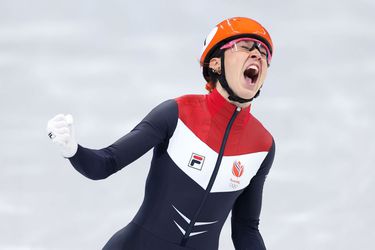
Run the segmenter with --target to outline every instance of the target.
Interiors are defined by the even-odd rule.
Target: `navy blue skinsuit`
[[[88,178],[95,180],[103,179],[118,171],[144,154],[150,149],[154,148],[152,161],[146,184],[144,201],[135,217],[127,226],[116,233],[102,249],[109,250],[177,250],[182,249],[217,250],[221,228],[232,209],[232,238],[236,250],[262,250],[266,249],[258,228],[264,182],[273,162],[275,147],[272,136],[250,112],[250,107],[241,110],[228,102],[215,90],[207,95],[188,95],[164,102],[155,108],[130,132],[108,147],[98,150],[88,149],[79,145],[77,153],[69,159],[75,169]]]

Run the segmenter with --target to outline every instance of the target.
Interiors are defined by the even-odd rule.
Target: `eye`
[[[266,49],[262,46],[261,46],[259,50],[262,56],[267,56],[268,54]]]
[[[253,49],[249,47],[244,45],[241,45],[240,48],[244,50],[250,51]]]

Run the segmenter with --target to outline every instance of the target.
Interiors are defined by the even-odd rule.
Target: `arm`
[[[264,250],[266,249],[261,235],[258,229],[260,212],[261,210],[263,186],[267,175],[271,167],[274,158],[275,150],[274,140],[270,149],[266,157],[262,163],[256,175],[252,179],[250,183],[243,192],[237,199],[232,210],[232,217],[231,221],[232,225],[232,239],[236,250]]]
[[[176,126],[178,117],[178,110],[176,102],[173,99],[168,101],[164,102],[155,108],[130,132],[108,147],[99,150],[89,149],[78,145],[77,153],[69,159],[71,163],[78,172],[91,179],[96,180],[103,179],[118,171],[127,165],[131,163],[147,152],[153,147],[168,140],[172,135]]]

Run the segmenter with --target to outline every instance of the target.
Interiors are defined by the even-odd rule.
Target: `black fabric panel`
[[[258,250],[265,250],[266,248],[258,229],[260,212],[261,212],[263,187],[266,177],[269,172],[273,162],[275,153],[275,144],[273,140],[272,145],[266,157],[262,163],[256,174],[252,179],[250,183],[243,192],[237,199],[232,210],[232,240],[237,250],[247,249]]]

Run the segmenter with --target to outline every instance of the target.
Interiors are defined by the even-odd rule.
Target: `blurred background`
[[[219,22],[227,17],[244,16],[254,18],[263,24],[271,34],[275,47],[274,57],[261,96],[253,102],[252,111],[273,135],[277,146],[276,158],[265,185],[260,230],[269,250],[375,250],[374,182],[375,176],[374,116],[375,72],[375,2],[368,0],[299,1],[295,0],[244,1],[200,0],[183,1],[75,0],[54,1],[40,0],[0,0],[0,246],[1,250],[100,249],[115,232],[126,225],[135,214],[143,199],[144,187],[151,157],[150,152],[118,173],[103,181],[90,181],[75,171],[48,139],[45,129],[48,120],[58,113],[70,113],[74,115],[77,140],[81,145],[92,148],[101,148],[107,146],[129,131],[155,106],[167,99],[190,93],[205,93],[203,80],[198,62],[201,47],[208,32]],[[221,233],[220,250],[234,250],[230,236],[230,225],[228,219]]]

